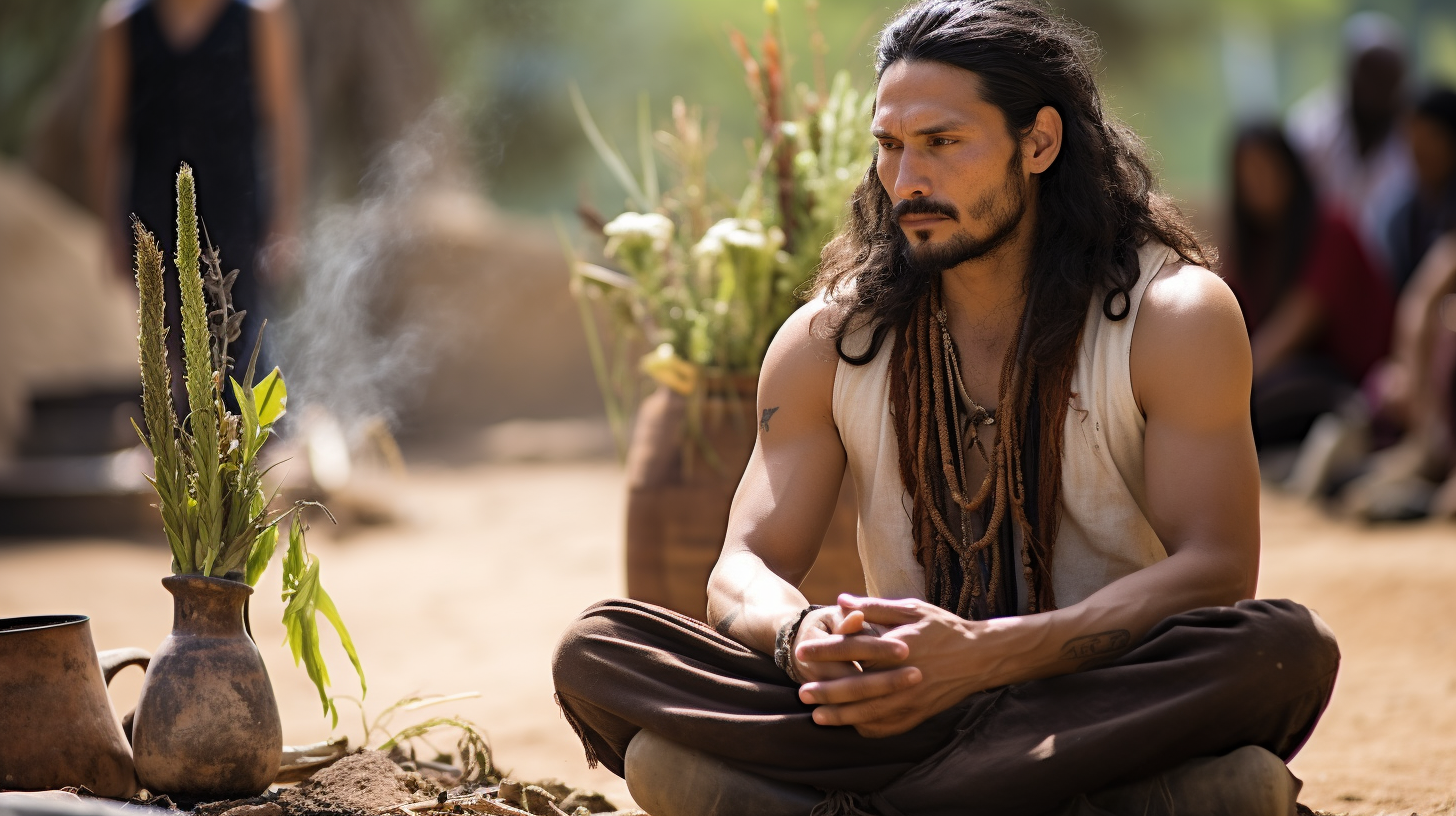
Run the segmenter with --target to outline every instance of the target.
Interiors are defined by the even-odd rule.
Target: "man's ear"
[[[1063,127],[1062,119],[1058,111],[1050,106],[1043,106],[1038,112],[1030,130],[1023,140],[1023,166],[1030,174],[1039,174],[1046,171],[1052,164],[1059,154],[1062,143]]]

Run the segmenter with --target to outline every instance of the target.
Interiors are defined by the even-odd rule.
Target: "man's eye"
[[[931,144],[934,146],[941,146],[955,143],[955,140],[947,137],[935,137],[931,139]]]
[[[879,144],[881,149],[886,150],[893,150],[898,148],[898,145],[892,142],[882,141]]]

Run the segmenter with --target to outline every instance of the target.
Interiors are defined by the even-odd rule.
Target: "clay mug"
[[[89,617],[82,615],[52,615],[0,619],[0,789],[41,790],[80,785],[103,797],[129,799],[139,788],[130,748],[107,693],[106,685],[124,666],[149,664],[149,653],[139,649],[119,649],[96,653],[89,627]]]

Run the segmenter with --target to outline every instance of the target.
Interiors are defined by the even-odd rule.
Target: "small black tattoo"
[[[1074,638],[1064,643],[1060,656],[1063,660],[1084,660],[1104,656],[1125,650],[1130,644],[1130,631],[1123,629],[1119,629]]]
[[[731,625],[735,622],[741,611],[741,606],[731,611],[714,626],[715,631],[726,637],[731,637],[730,633]]]
[[[765,432],[769,431],[770,420],[774,413],[778,411],[780,407],[771,407],[763,410],[760,425],[761,430]]]

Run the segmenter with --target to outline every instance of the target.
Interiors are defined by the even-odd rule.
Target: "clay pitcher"
[[[279,771],[282,746],[281,724],[276,701],[262,657],[244,628],[243,605],[253,590],[243,582],[193,575],[173,575],[161,580],[174,599],[174,628],[155,653],[143,683],[131,733],[138,776],[146,789],[184,800],[212,800],[255,796],[267,789]]]
[[[89,618],[83,615],[55,615],[0,619],[0,789],[41,790],[81,785],[104,797],[129,799],[138,789],[131,752],[106,691],[106,685],[124,666],[147,663],[147,652],[137,649],[115,649],[97,655],[89,629]]]

